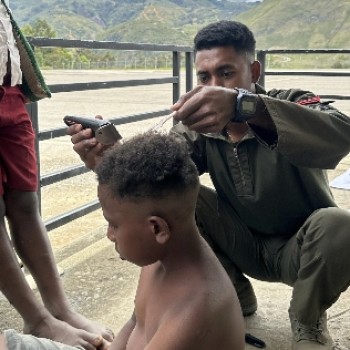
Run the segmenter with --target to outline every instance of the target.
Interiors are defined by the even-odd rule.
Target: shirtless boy
[[[243,319],[236,293],[229,278],[212,251],[198,232],[195,220],[195,208],[199,185],[199,180],[197,170],[188,153],[185,145],[173,136],[146,132],[114,147],[105,154],[95,169],[98,179],[98,195],[108,226],[107,236],[113,242],[120,257],[142,267],[138,288],[136,293],[134,313],[113,341],[110,350],[214,350],[244,350],[244,330]],[[15,350],[5,346],[6,340],[3,336],[1,350]],[[18,349],[28,349],[24,345]],[[54,349],[46,347],[42,349]]]

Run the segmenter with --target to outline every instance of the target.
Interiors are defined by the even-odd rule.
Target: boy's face
[[[206,50],[197,51],[195,59],[195,65],[198,85],[217,86],[232,88],[239,87],[250,91],[254,90],[254,83],[256,83],[259,77],[260,71],[260,64],[256,61],[254,61],[244,53],[237,53],[233,47],[226,46],[222,47],[216,47]]]
[[[147,201],[139,203],[125,199],[118,199],[112,196],[109,186],[105,185],[98,185],[98,195],[105,219],[108,223],[107,236],[115,245],[115,249],[119,254],[121,259],[129,261],[139,266],[144,266],[154,262],[153,252],[156,248],[152,231],[148,221],[148,216]]]

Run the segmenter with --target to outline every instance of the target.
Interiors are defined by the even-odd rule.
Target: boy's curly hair
[[[255,53],[255,46],[256,42],[253,34],[247,26],[242,23],[234,21],[222,20],[208,25],[199,30],[194,39],[194,51],[208,50],[216,47],[231,46],[238,52],[242,53],[246,53],[254,57]]]
[[[173,135],[149,132],[135,136],[122,144],[118,144],[108,151],[102,158],[96,169],[98,181],[100,185],[109,185],[112,191],[113,196],[121,198],[161,198],[170,193],[183,192],[190,188],[196,188],[199,184],[199,180],[197,168],[191,159],[185,143]]]

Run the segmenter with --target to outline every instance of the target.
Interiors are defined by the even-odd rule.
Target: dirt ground
[[[76,309],[85,315],[101,322],[115,330],[119,329],[128,318],[133,308],[133,297],[139,272],[138,268],[118,259],[111,244],[105,237],[105,223],[99,210],[64,226],[48,233],[59,268],[63,273],[62,278],[68,297]],[[107,118],[168,108],[172,103],[172,88],[170,84],[140,87],[71,93],[61,93],[39,103],[40,131],[63,126],[62,117],[67,114],[90,116],[101,114]],[[287,310],[292,289],[281,284],[270,284],[253,280],[259,303],[259,309],[257,314],[246,319],[248,331],[266,340],[268,349],[279,350],[289,350],[290,331]],[[42,189],[42,214],[44,221],[96,198],[96,181],[93,172]],[[136,79],[169,75],[168,72],[81,71],[44,71],[48,84],[76,82],[104,81],[118,79]],[[79,158],[72,150],[69,136],[42,142],[40,148],[41,172],[46,174],[81,163]],[[349,94],[350,88],[350,80],[341,77],[336,81],[325,78],[275,77],[267,76],[266,88],[302,87],[318,93]],[[329,314],[329,324],[338,349],[350,349],[350,292],[346,292]],[[11,327],[21,331],[22,324],[21,319],[5,299],[0,294],[0,330]],[[151,127],[159,118],[117,127],[125,138]],[[333,189],[334,195],[340,207],[350,210],[350,191]],[[336,169],[329,172],[330,180],[350,168],[350,156],[347,156]],[[335,105],[345,112],[350,114],[350,101],[338,101]],[[202,182],[211,185],[208,177],[203,175]],[[167,123],[163,129],[169,128],[172,123]],[[28,281],[35,287],[29,276]],[[246,349],[254,349],[248,345]]]

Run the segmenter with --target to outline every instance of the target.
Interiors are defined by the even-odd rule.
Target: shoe
[[[305,325],[299,322],[296,318],[291,310],[289,310],[289,314],[293,336],[292,341],[292,350],[333,350],[333,342],[328,331],[327,326],[327,317],[325,312],[320,319],[313,325]]]
[[[244,318],[253,314],[257,311],[257,299],[253,288],[251,283],[248,278],[243,275],[240,278],[235,280],[234,284],[236,291],[241,307]]]

